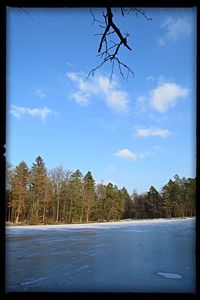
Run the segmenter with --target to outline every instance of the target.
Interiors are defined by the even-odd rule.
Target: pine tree
[[[106,212],[105,216],[107,221],[112,220],[113,218],[113,207],[115,198],[114,187],[112,183],[108,183],[108,185],[106,187],[106,203],[105,208]]]
[[[146,199],[146,203],[148,203],[147,207],[148,207],[147,211],[148,218],[157,218],[161,217],[161,198],[159,194],[159,193],[154,186],[151,186],[149,192],[147,192]]]
[[[118,220],[121,219],[124,213],[125,207],[125,197],[127,196],[126,194],[127,192],[125,188],[119,190],[117,186],[115,184],[114,189],[114,199],[112,209],[112,217],[114,220]]]
[[[14,170],[12,166],[9,162],[6,161],[6,193],[5,197],[6,197],[5,201],[6,201],[5,209],[6,211],[5,215],[6,221],[10,222],[11,221],[12,209],[12,193],[11,195],[12,188],[12,184],[14,172]]]
[[[124,186],[122,190],[121,189],[122,196],[124,200],[124,207],[123,218],[132,218],[133,216],[133,201],[125,188]]]
[[[68,218],[70,223],[73,222],[73,223],[77,223],[82,222],[83,218],[83,186],[82,182],[83,180],[83,176],[79,169],[78,169],[70,176],[69,183],[69,201],[70,199],[69,206],[69,210],[68,212],[69,216]]]
[[[94,209],[97,203],[96,201],[95,192],[95,182],[93,178],[92,174],[89,170],[85,176],[84,175],[83,184],[83,217],[84,221],[89,222],[90,217],[91,213],[95,211],[95,209]]]
[[[46,196],[48,180],[47,174],[47,170],[44,163],[43,159],[39,156],[36,159],[36,163],[33,163],[31,173],[31,185],[32,201],[32,205],[31,209],[32,209],[31,217],[31,221],[36,223],[41,222],[43,221],[44,217],[44,212],[46,204]]]
[[[96,214],[96,220],[99,221],[103,221],[107,218],[105,217],[106,213],[106,186],[102,183],[100,183],[96,185],[96,199],[97,203]]]
[[[190,178],[184,180],[184,203],[185,215],[188,216],[194,216],[196,213],[196,179]]]
[[[30,177],[30,173],[27,164],[23,161],[17,166],[16,166],[12,180],[12,205],[11,203],[12,209],[12,221],[16,223],[17,223],[24,220],[24,213],[26,204],[25,202],[27,197],[28,185]]]

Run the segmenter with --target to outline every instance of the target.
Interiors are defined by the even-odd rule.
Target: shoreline
[[[148,219],[139,219],[131,220],[133,219],[127,220],[128,219],[118,221],[100,222],[81,223],[67,224],[38,224],[34,225],[16,224],[5,224],[5,229],[23,229],[21,228],[28,229],[32,229],[53,228],[83,228],[100,227],[112,225],[126,225],[130,224],[135,225],[133,224],[153,223],[158,223],[180,221],[192,220],[196,220],[196,216],[192,217],[176,218],[168,218]]]

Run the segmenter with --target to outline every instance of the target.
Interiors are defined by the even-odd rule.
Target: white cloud
[[[169,130],[168,129],[164,129],[151,127],[149,128],[143,128],[137,129],[137,133],[136,134],[141,137],[158,136],[164,138],[170,135],[171,134]]]
[[[66,75],[76,86],[78,90],[71,95],[74,100],[81,105],[85,106],[89,104],[89,98],[93,95],[97,93],[97,91],[95,85],[92,85],[90,81],[86,79],[84,81],[83,76],[80,75],[80,74],[73,72],[68,72]]]
[[[24,115],[29,115],[33,117],[37,116],[37,117],[41,118],[42,121],[45,122],[48,115],[52,115],[52,114],[56,115],[57,113],[53,111],[49,108],[48,107],[40,108],[34,108],[22,107],[14,105],[11,105],[10,113],[14,116],[19,119]]]
[[[44,98],[46,96],[42,90],[41,89],[37,89],[35,92],[35,94],[41,98]]]
[[[156,110],[163,113],[164,112],[171,107],[175,106],[175,105],[179,98],[187,97],[189,90],[180,86],[175,83],[171,82],[168,83],[164,83],[160,85],[154,89],[149,92],[149,97],[150,105]]]
[[[136,100],[137,107],[140,111],[145,112],[150,108],[152,108],[157,111],[162,113],[166,112],[169,108],[174,107],[180,98],[183,98],[187,96],[190,90],[175,83],[176,82],[168,81],[164,76],[160,76],[157,83],[157,87],[151,90],[145,95],[138,96]]]
[[[105,76],[99,75],[92,78],[85,79],[83,75],[73,72],[68,72],[66,75],[75,85],[77,89],[71,96],[75,101],[81,105],[88,105],[93,97],[91,96],[98,96],[104,101],[107,106],[115,111],[120,112],[127,112],[129,108],[128,107],[129,104],[128,95],[125,91],[120,90],[117,83],[114,79],[110,82],[109,78]]]
[[[113,154],[115,156],[117,156],[123,158],[135,160],[137,158],[136,154],[127,149],[124,149],[120,150]]]
[[[191,32],[192,28],[191,23],[185,18],[176,18],[168,17],[161,25],[161,29],[165,30],[166,31],[164,35],[158,39],[158,43],[160,46],[164,46],[168,41],[176,41],[180,38],[188,36]]]

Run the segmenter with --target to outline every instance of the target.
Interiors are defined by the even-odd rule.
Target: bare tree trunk
[[[56,216],[56,223],[58,223],[59,219],[59,214],[60,202],[59,195],[57,198],[57,203]]]
[[[86,221],[88,224],[89,220],[89,216],[90,210],[89,206],[88,206],[86,214]]]
[[[16,220],[15,218],[15,223],[18,223],[20,214],[20,207],[18,207],[17,211]]]
[[[46,208],[44,204],[43,215],[43,225],[45,222],[45,216]]]
[[[69,215],[69,223],[71,223],[72,209],[72,198],[70,201]]]
[[[79,222],[82,223],[83,218],[84,204],[84,200],[83,202],[81,210],[81,213]]]

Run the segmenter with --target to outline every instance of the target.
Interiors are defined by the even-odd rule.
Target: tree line
[[[98,222],[125,219],[167,218],[195,216],[196,208],[196,178],[180,178],[177,174],[165,184],[160,193],[152,185],[147,193],[138,194],[134,191],[131,196],[124,187],[121,189],[111,183],[106,184],[100,183],[96,184],[91,172],[89,170],[84,177],[80,170],[73,172],[66,170],[61,166],[55,168],[48,171],[42,158],[38,155],[30,170],[24,161],[20,162],[14,169],[8,162],[6,168],[6,221],[10,223],[24,224],[40,224],[73,223]]]

